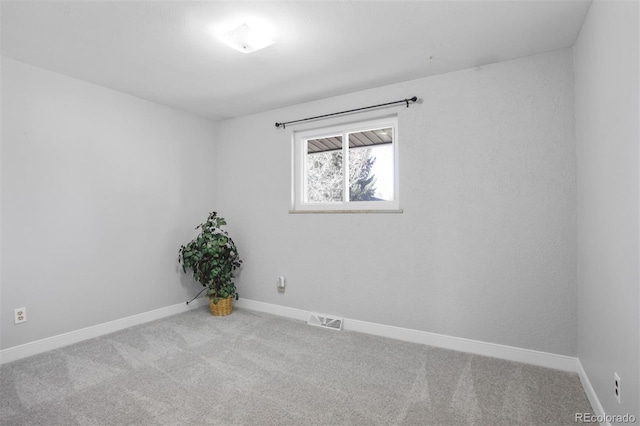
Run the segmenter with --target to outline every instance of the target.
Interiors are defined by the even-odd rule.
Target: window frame
[[[397,115],[333,125],[324,127],[292,132],[292,185],[291,192],[292,196],[290,213],[368,213],[401,212],[399,201],[399,155],[398,120]],[[341,202],[319,203],[309,203],[304,201],[306,181],[305,176],[305,169],[307,150],[307,140],[332,136],[342,136],[343,151],[349,151],[348,134],[388,127],[392,128],[394,196],[393,200],[371,201],[348,201],[348,193],[343,194],[345,199]],[[346,159],[343,167],[345,188],[348,184],[348,153],[342,157]]]

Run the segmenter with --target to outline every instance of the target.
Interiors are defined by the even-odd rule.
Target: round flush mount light
[[[268,31],[260,27],[262,26],[251,25],[246,22],[242,22],[242,23],[231,29],[220,34],[219,35],[220,40],[231,48],[243,53],[251,53],[269,46],[274,43]]]

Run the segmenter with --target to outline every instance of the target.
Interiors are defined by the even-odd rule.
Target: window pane
[[[339,202],[343,202],[344,184],[342,138],[341,136],[323,138],[308,140],[307,144],[305,164],[305,181],[306,185],[305,198],[305,202],[310,203],[318,203]]]
[[[349,201],[390,201],[394,199],[394,169],[393,128],[383,128],[349,134]]]

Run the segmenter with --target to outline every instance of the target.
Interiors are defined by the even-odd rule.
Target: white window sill
[[[373,209],[351,210],[323,210],[320,209],[316,210],[289,210],[289,214],[351,214],[355,213],[359,214],[378,213],[403,213],[403,209]]]

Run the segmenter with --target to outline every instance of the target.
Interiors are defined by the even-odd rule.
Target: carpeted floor
[[[5,425],[95,425],[145,424],[168,425],[230,424],[257,425],[542,425],[574,425],[575,413],[592,412],[576,374],[387,339],[353,332],[324,330],[300,322],[240,309],[227,317],[212,317],[204,307],[198,309],[4,365],[0,369],[0,424]]]

